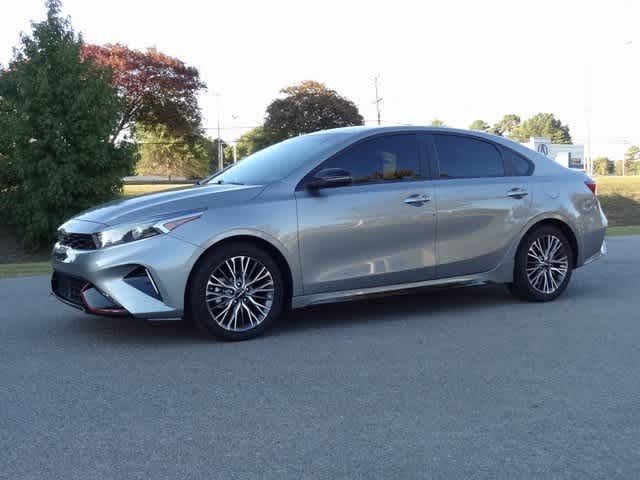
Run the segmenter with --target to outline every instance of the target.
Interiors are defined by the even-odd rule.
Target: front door
[[[348,171],[354,181],[352,185],[314,190],[304,188],[305,179],[296,193],[301,261],[303,276],[304,294],[308,294],[357,289],[434,279],[435,271],[435,203],[433,182],[426,178],[421,137],[415,134],[392,134],[369,138],[354,145],[326,161],[306,177],[311,178],[316,171],[328,168],[339,168]]]

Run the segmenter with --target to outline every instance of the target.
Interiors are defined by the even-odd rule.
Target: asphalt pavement
[[[0,479],[179,479],[183,478],[234,479],[343,478],[347,479],[478,478],[640,478],[640,237],[610,238],[608,257],[576,271],[570,286],[561,298],[549,304],[518,303],[500,286],[435,291],[309,309],[292,313],[267,336],[239,344],[207,340],[176,322],[150,322],[87,316],[61,304],[49,296],[47,277],[0,280]]]

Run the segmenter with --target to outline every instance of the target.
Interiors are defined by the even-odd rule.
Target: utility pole
[[[220,129],[221,131],[220,118],[220,93],[215,93],[216,98],[217,112],[217,153],[218,167],[218,171],[221,171],[224,167],[223,150],[221,140],[221,134]]]
[[[622,175],[624,178],[625,174],[625,166],[626,160],[625,156],[623,156],[622,163]],[[624,43],[624,46],[630,46],[633,44],[633,40],[629,40]]]
[[[375,94],[375,101],[377,113],[377,121],[378,125],[381,125],[381,119],[380,104],[383,99],[379,96],[379,92],[378,85],[379,75],[374,76]]]

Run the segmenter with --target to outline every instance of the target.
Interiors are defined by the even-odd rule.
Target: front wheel
[[[558,297],[566,289],[571,277],[573,266],[573,251],[570,243],[562,231],[554,226],[542,226],[527,234],[522,241],[517,253],[514,272],[514,282],[508,286],[510,290],[517,298],[529,301],[541,302],[550,301]]]
[[[197,266],[187,293],[188,308],[190,316],[198,328],[205,333],[227,340],[243,340],[257,336],[269,327],[273,321],[279,317],[283,310],[285,292],[282,274],[278,265],[268,253],[251,243],[235,243],[222,246],[205,257]]]

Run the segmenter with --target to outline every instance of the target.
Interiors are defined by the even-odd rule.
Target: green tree
[[[546,137],[551,138],[552,143],[561,144],[567,144],[571,143],[571,137],[569,131],[569,127],[565,125],[551,113],[539,113],[525,121],[520,125],[513,129],[510,135],[514,140],[521,142],[525,142],[529,141],[530,137]]]
[[[357,125],[363,125],[363,119],[354,103],[318,82],[312,81],[306,81],[299,84],[285,88],[281,92],[285,97],[274,100],[267,108],[264,129],[270,145],[291,137],[320,130]]]
[[[240,137],[239,137],[236,145],[238,158],[240,159],[245,157],[270,145],[267,135],[263,126],[259,126],[252,129],[245,133]]]
[[[436,127],[445,127],[446,125],[443,121],[437,118],[434,118],[431,123],[431,126]]]
[[[47,0],[47,20],[32,24],[31,35],[23,35],[8,68],[0,72],[1,124],[5,131],[0,142],[0,207],[3,219],[17,226],[27,247],[36,248],[51,240],[58,225],[67,218],[81,211],[111,198],[121,190],[121,178],[131,172],[135,149],[129,144],[115,144],[110,141],[117,127],[121,105],[111,84],[109,72],[81,58],[82,40],[74,32],[68,19],[60,17],[60,0]]]
[[[640,174],[640,148],[634,145],[629,147],[625,153],[624,158],[624,171],[625,175],[636,175]]]
[[[614,163],[614,175],[618,175],[617,176],[623,175],[623,160],[615,160]],[[625,174],[627,173],[625,172],[624,172]]]
[[[136,130],[136,136],[140,144],[140,159],[136,167],[136,173],[140,175],[160,175],[170,177],[182,176],[189,178],[202,178],[208,174],[210,152],[213,143],[201,133],[180,137],[172,135],[168,126],[161,124],[155,126],[141,125]]]
[[[0,94],[0,207],[3,198],[2,191],[5,185],[12,185],[16,184],[16,179],[12,176],[16,173],[13,167],[13,162],[10,162],[9,153],[12,150],[13,138],[16,134],[11,130],[15,127],[10,102]],[[0,65],[0,82],[5,81],[3,75],[2,67]],[[0,83],[0,90],[3,84]]]
[[[469,127],[472,130],[485,131],[485,132],[490,130],[490,125],[483,120],[479,119],[474,121],[473,121]]]
[[[593,169],[595,175],[608,175],[613,173],[614,167],[613,162],[607,157],[598,157],[593,160]]]
[[[495,123],[493,127],[488,132],[501,136],[510,136],[514,129],[515,129],[520,125],[521,121],[520,116],[513,114],[507,114],[502,117],[502,119]]]

